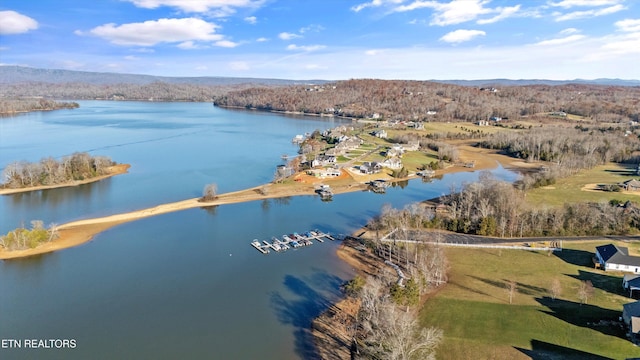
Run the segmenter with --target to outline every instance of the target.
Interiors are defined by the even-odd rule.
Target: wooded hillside
[[[335,82],[319,85],[291,86],[274,88],[253,88],[231,92],[216,97],[213,103],[220,106],[239,107],[268,110],[299,112],[313,114],[330,114],[356,118],[379,117],[389,120],[412,121],[472,121],[487,120],[493,117],[516,119],[552,112],[565,113],[588,117],[596,121],[609,122],[640,121],[640,87],[623,87],[588,85],[568,85],[556,86],[540,85],[493,88],[468,87],[423,81],[410,81],[362,79]]]

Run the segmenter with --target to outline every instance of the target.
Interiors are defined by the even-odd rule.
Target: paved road
[[[449,232],[435,231],[417,231],[413,230],[408,232],[406,238],[410,240],[423,240],[429,242],[441,242],[459,244],[489,244],[512,243],[516,242],[521,243],[551,242],[562,241],[597,240],[604,239],[626,241],[640,241],[640,236],[624,236],[618,235],[596,236],[578,236],[556,237],[533,237],[511,238],[506,238],[490,237]],[[401,232],[396,234],[396,238],[405,238]]]

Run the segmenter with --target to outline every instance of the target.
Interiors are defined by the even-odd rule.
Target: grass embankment
[[[447,248],[447,254],[451,266],[449,283],[429,299],[420,313],[421,322],[426,326],[435,326],[444,330],[445,339],[438,349],[438,359],[526,359],[533,358],[566,359],[584,359],[594,355],[618,359],[640,356],[640,350],[624,338],[624,333],[618,325],[593,325],[601,320],[617,320],[621,313],[623,304],[633,300],[624,296],[621,286],[622,273],[611,273],[593,269],[591,260],[595,246],[608,242],[577,242],[565,243],[566,249],[549,256],[545,253],[516,250],[499,250]],[[577,290],[582,280],[591,280],[595,289],[593,296],[583,305],[579,299]],[[561,283],[562,293],[555,300],[551,299],[549,289],[554,278]],[[517,291],[510,305],[507,284],[512,281],[517,282]],[[638,251],[639,244],[633,244],[630,252]],[[621,247],[631,244],[620,243]]]
[[[640,178],[640,176],[635,175],[635,168],[629,165],[613,163],[595,167],[592,169],[582,171],[577,174],[570,177],[557,180],[556,184],[531,190],[527,192],[527,202],[533,205],[560,206],[566,203],[609,201],[615,199],[623,201],[630,200],[635,202],[640,201],[640,192],[629,192],[625,191],[617,192],[608,192],[596,190],[597,184],[614,184],[621,183],[627,180]]]

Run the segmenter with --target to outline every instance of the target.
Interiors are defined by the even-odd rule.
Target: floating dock
[[[267,246],[263,245],[256,239],[253,239],[255,240],[251,242],[251,245],[259,251],[264,254],[268,254],[270,252]]]
[[[272,250],[276,252],[283,252],[290,249],[295,249],[302,247],[313,245],[314,241],[322,243],[327,239],[330,240],[335,240],[335,238],[329,234],[318,230],[311,230],[313,231],[308,231],[302,234],[296,232],[287,235],[283,235],[281,239],[276,237],[272,237],[271,241],[264,240],[261,242],[255,238],[251,243],[251,245],[263,254],[268,254]]]

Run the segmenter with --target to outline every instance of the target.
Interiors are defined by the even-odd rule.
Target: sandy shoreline
[[[47,185],[10,189],[0,189],[0,195],[7,195],[26,192],[59,188],[76,186],[95,182],[118,175],[127,173],[130,166],[129,164],[117,164],[108,168],[108,174],[100,176],[94,177],[90,179],[75,181],[52,185]]]
[[[335,194],[357,191],[363,191],[367,189],[366,182],[382,176],[361,175],[350,171],[343,171],[343,175],[335,179],[320,180],[300,174],[296,176],[296,182],[292,184],[267,184],[248,189],[222,194],[215,200],[210,202],[199,202],[197,198],[189,199],[156,206],[149,208],[97,218],[86,219],[67,223],[58,226],[60,236],[55,240],[32,249],[12,251],[0,250],[0,259],[5,260],[37,255],[76,246],[91,240],[94,236],[114,226],[124,223],[162,214],[200,207],[204,207],[277,198],[315,194],[314,187],[321,182],[330,184]],[[464,171],[474,171],[495,168],[499,163],[508,168],[518,168],[523,166],[513,159],[485,149],[480,149],[467,145],[459,146],[461,160],[468,161],[476,161],[473,169],[455,166],[436,171],[436,175]],[[387,177],[391,181],[399,181],[417,178],[415,176],[405,179],[394,179]]]

